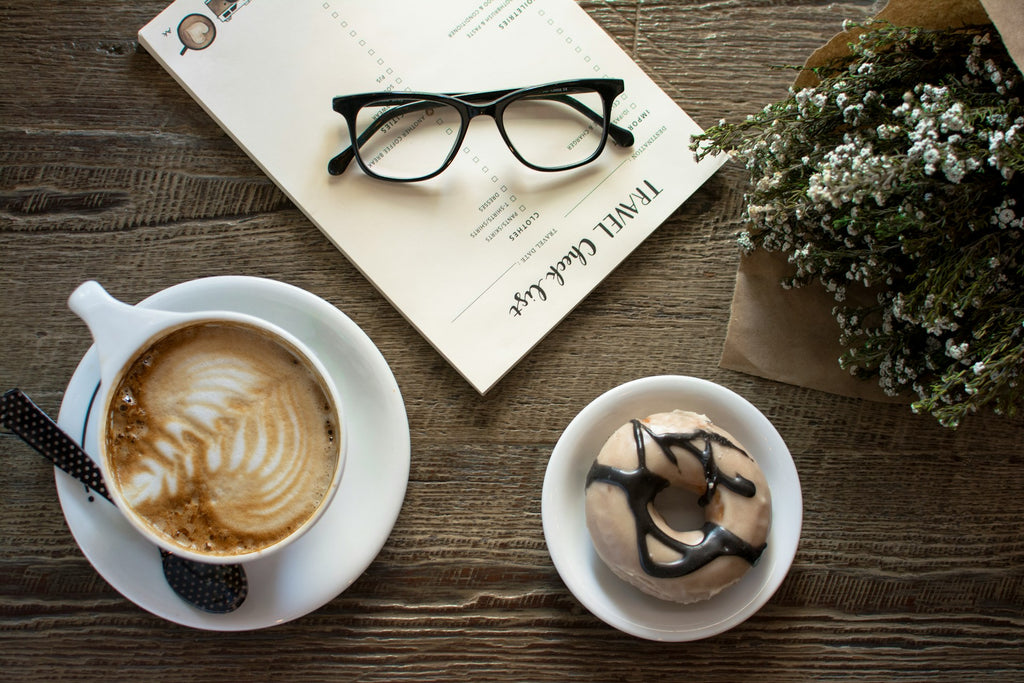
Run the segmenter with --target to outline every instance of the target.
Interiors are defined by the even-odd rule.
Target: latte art
[[[315,373],[300,356],[264,332],[240,323],[199,323],[171,333],[142,353],[123,377],[108,412],[106,454],[116,485],[134,513],[170,542],[185,549],[207,554],[234,555],[265,548],[288,536],[313,515],[329,490],[338,463],[340,434],[331,400]]]

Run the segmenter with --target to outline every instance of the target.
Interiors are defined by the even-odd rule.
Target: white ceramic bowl
[[[681,376],[659,376],[640,379],[618,386],[595,399],[570,422],[552,452],[543,485],[542,510],[544,533],[553,563],[569,589],[588,610],[611,626],[638,637],[662,641],[690,641],[724,632],[749,618],[767,602],[782,583],[795,556],[802,524],[802,497],[797,471],[786,445],[769,420],[749,402],[730,390],[706,380]],[[707,415],[716,424],[733,435],[759,463],[771,488],[773,521],[766,548],[758,563],[737,583],[708,600],[684,606],[652,597],[615,576],[595,552],[585,522],[584,492],[586,475],[602,445],[615,429],[631,419],[676,409],[689,410]]]

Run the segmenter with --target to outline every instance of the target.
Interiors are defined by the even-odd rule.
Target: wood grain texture
[[[743,171],[729,164],[682,207],[485,398],[473,391],[356,271],[135,41],[136,30],[164,7],[164,1],[47,4],[9,0],[0,7],[0,387],[20,387],[54,416],[76,364],[91,343],[85,327],[63,303],[78,282],[96,277],[120,298],[134,302],[177,282],[217,274],[266,275],[308,289],[342,309],[373,338],[395,373],[408,409],[413,453],[407,498],[393,533],[371,567],[339,597],[306,617],[272,629],[242,634],[202,633],[164,622],[123,599],[91,568],[68,531],[55,495],[52,471],[12,434],[0,433],[0,680],[100,680],[622,681],[699,680],[1024,681],[1024,424],[982,416],[953,433],[902,407],[855,401],[719,369],[738,255],[733,240],[743,202]],[[548,556],[541,525],[541,488],[548,457],[563,428],[593,397],[627,380],[663,373],[694,375],[724,384],[746,397],[772,419],[794,455],[804,491],[804,528],[794,566],[777,594],[756,616],[725,634],[697,643],[657,644],[622,634],[590,615],[565,588]],[[847,20],[868,16],[870,0],[585,0],[580,3],[663,88],[703,126],[744,116],[785,95],[793,73],[770,67],[798,64]]]

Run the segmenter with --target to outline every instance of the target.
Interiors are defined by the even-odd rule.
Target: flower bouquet
[[[818,83],[791,89],[790,96],[737,124],[721,123],[693,141],[697,157],[725,152],[744,163],[751,179],[739,242],[745,253],[760,249],[785,255],[790,267],[785,288],[819,282],[831,295],[841,348],[840,365],[857,377],[874,378],[888,396],[911,394],[913,410],[933,414],[943,425],[954,427],[967,415],[983,408],[1009,415],[1020,409],[1024,395],[1024,78],[992,25],[931,29],[876,20],[858,26],[848,54],[813,69]]]

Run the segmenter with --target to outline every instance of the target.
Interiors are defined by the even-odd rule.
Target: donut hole
[[[694,492],[678,486],[670,486],[657,494],[653,501],[653,507],[663,518],[668,526],[677,531],[700,529],[705,522],[705,511],[698,503],[700,495]]]

